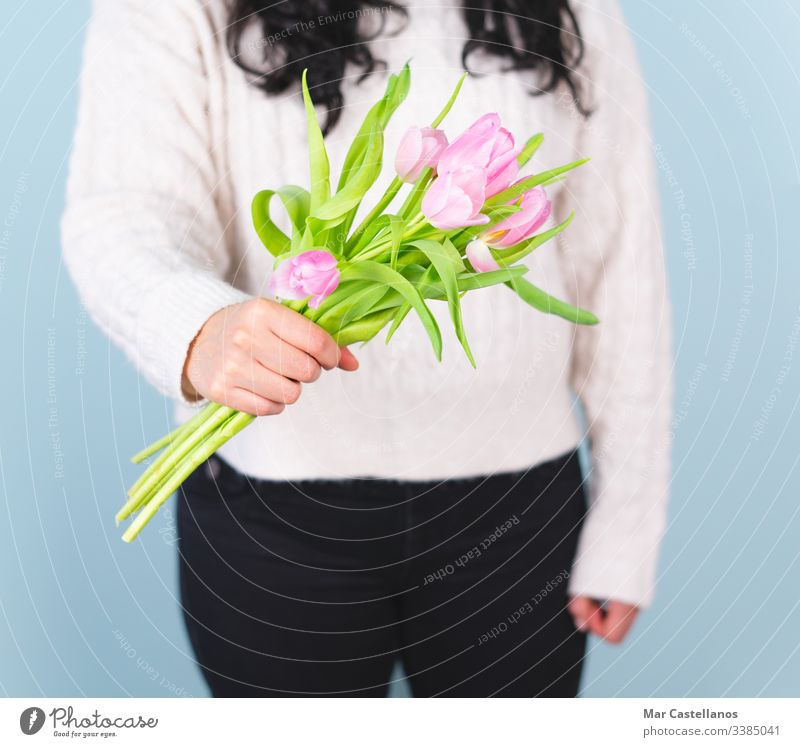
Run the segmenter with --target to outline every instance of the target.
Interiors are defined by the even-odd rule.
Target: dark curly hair
[[[303,68],[308,67],[309,85],[313,90],[315,101],[327,108],[326,132],[337,123],[343,104],[341,84],[348,62],[361,70],[360,80],[385,63],[375,58],[367,43],[384,32],[388,16],[395,14],[405,21],[408,11],[396,3],[383,0],[302,0],[230,0],[226,42],[232,59],[251,76],[252,83],[268,94],[282,92],[298,82]],[[508,61],[508,70],[534,71],[539,75],[536,94],[552,91],[562,84],[568,88],[580,112],[588,114],[580,100],[579,87],[573,72],[583,58],[584,47],[578,22],[568,0],[474,0],[464,3],[463,12],[470,36],[461,51],[464,68],[469,70],[468,59],[473,52],[482,50]],[[364,16],[379,20],[375,30],[368,34],[358,25]],[[257,42],[245,43],[245,32],[256,24],[260,35]]]

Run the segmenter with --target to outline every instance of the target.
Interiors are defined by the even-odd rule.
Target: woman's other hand
[[[635,620],[639,610],[636,606],[614,600],[608,601],[604,608],[596,601],[588,597],[576,596],[569,601],[568,608],[573,617],[576,627],[583,632],[591,633],[610,643],[616,644],[622,642],[627,635]]]
[[[207,320],[190,346],[184,367],[182,387],[188,400],[205,398],[251,414],[260,416],[277,414],[300,397],[302,384],[316,381],[323,369],[328,370],[338,367],[349,372],[358,369],[358,361],[346,347],[339,348],[327,332],[298,313],[274,301],[260,298],[220,309]]]

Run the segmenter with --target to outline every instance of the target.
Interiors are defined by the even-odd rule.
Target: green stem
[[[161,506],[181,485],[197,467],[205,461],[226,442],[254,420],[254,416],[246,413],[236,412],[224,425],[197,445],[188,459],[184,460],[181,464],[159,488],[144,508],[136,517],[123,535],[123,541],[131,542],[156,513]]]
[[[422,201],[419,198],[420,194],[426,189],[433,176],[433,170],[427,167],[420,176],[418,180],[415,184],[412,190],[407,196],[405,200],[397,214],[402,218],[408,218],[408,214],[414,206],[419,209],[417,203]]]
[[[165,463],[186,452],[187,448],[191,448],[188,442],[199,430],[204,432],[210,427],[209,420],[222,409],[223,405],[211,402],[194,418],[185,424],[184,434],[163,451],[159,456],[144,472],[128,491],[129,496],[139,493],[151,476],[163,471]]]
[[[432,122],[430,126],[434,129],[438,127],[449,112],[457,98],[464,81],[469,73],[465,72],[459,79],[450,98],[449,99],[442,110]]]
[[[187,421],[176,428],[158,440],[152,443],[136,454],[131,457],[131,463],[138,464],[150,456],[173,442],[177,442],[179,438],[185,431],[190,421]]]
[[[421,213],[419,213],[410,219],[406,228],[410,232],[403,237],[405,238],[414,234],[419,228],[423,226],[427,226],[427,218]]]
[[[381,200],[353,233],[346,243],[345,255],[351,260],[364,259],[365,252],[370,252],[370,256],[374,256],[373,252],[375,245],[368,244],[352,257],[351,253],[358,247],[359,240],[371,222],[379,216],[396,194],[403,182],[397,176]],[[421,225],[426,222],[426,218],[419,210],[418,202],[420,194],[424,192],[432,177],[434,171],[430,168],[426,168],[421,175],[406,198],[397,214],[400,217],[408,219],[408,214],[412,209],[417,211],[409,221],[414,231]],[[409,238],[413,232],[404,234],[404,239]],[[388,194],[390,198],[384,202]],[[398,186],[393,190],[397,182]]]
[[[206,420],[190,433],[186,439],[179,444],[157,465],[152,465],[140,479],[139,484],[129,491],[129,499],[115,517],[118,523],[128,517],[140,506],[145,502],[165,476],[172,472],[178,463],[184,460],[205,437],[218,429],[236,411],[226,406],[218,406]]]
[[[190,458],[195,450],[201,447],[205,440],[214,436],[215,432],[219,431],[234,415],[230,415],[225,421],[214,430],[207,433],[201,441],[194,447],[183,452],[179,457],[174,469],[164,472],[148,485],[146,489],[140,489],[130,499],[122,510],[115,516],[117,524],[142,509],[152,498],[171,476],[174,471],[180,468],[185,461]]]
[[[368,315],[352,323],[341,329],[333,335],[339,345],[348,345],[360,342],[365,342],[373,338],[391,320],[395,313],[395,308],[389,308]]]
[[[386,208],[392,201],[402,187],[404,183],[397,175],[390,184],[381,198],[350,236],[347,242],[345,252],[351,250],[364,230],[369,226],[371,222],[381,215]]]
[[[188,438],[190,434],[213,414],[221,405],[212,402],[208,404],[189,420],[173,432],[169,436],[177,435],[174,439],[170,439],[167,447],[161,455],[148,467],[131,487],[128,492],[129,496],[136,491],[144,481],[151,470],[157,469],[176,448]],[[164,441],[168,437],[164,437],[141,452],[137,457],[148,452],[155,453],[154,446]],[[134,458],[134,463],[138,463],[142,460]]]
[[[174,442],[176,444],[185,437],[186,431],[190,430],[208,417],[213,409],[220,406],[216,403],[210,402],[201,408],[190,418],[172,431],[143,449],[132,457],[131,462],[135,464],[139,464],[151,455]]]
[[[367,246],[352,258],[351,261],[371,259],[379,256],[391,248],[391,238],[383,238],[376,242]],[[428,227],[425,217],[421,215],[415,217],[413,222],[409,225],[403,235],[402,243],[406,242],[410,239],[415,238],[420,229]]]

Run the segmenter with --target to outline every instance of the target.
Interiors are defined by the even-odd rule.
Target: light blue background
[[[585,695],[800,696],[798,476],[800,349],[796,349],[800,275],[798,163],[793,141],[800,130],[800,2],[624,0],[651,93],[660,172],[677,348],[674,492],[657,604],[640,619],[629,642],[618,649],[593,642],[584,684]],[[164,514],[134,547],[123,545],[111,518],[136,471],[126,457],[165,429],[169,409],[85,317],[59,261],[58,219],[62,208],[65,167],[76,111],[76,79],[88,2],[68,0],[44,9],[40,3],[4,3],[0,16],[0,92],[0,319],[2,323],[0,474],[0,692],[12,696],[157,696],[206,694],[189,655],[175,594],[175,556],[170,514]],[[764,407],[761,436],[752,438]]]

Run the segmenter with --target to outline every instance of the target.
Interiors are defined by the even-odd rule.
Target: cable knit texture
[[[470,79],[444,126],[452,136],[485,111],[496,111],[520,139],[541,130],[547,137],[532,166],[543,169],[586,155],[593,160],[550,189],[557,221],[574,209],[577,216],[561,240],[544,245],[528,259],[531,281],[598,314],[602,324],[585,329],[534,311],[503,286],[470,293],[464,299],[464,318],[478,367],[470,368],[451,330],[445,304],[432,304],[444,335],[445,361],[436,363],[421,325],[410,316],[387,348],[379,339],[355,351],[363,364],[356,374],[332,371],[305,389],[300,401],[278,417],[260,418],[220,452],[236,468],[255,477],[286,479],[376,476],[399,479],[444,479],[524,469],[573,449],[587,432],[591,448],[590,505],[571,582],[571,592],[647,605],[652,598],[669,481],[670,331],[646,99],[631,39],[614,0],[575,3],[588,47],[581,74],[593,114],[582,119],[565,92],[532,97],[533,77],[502,72],[496,59],[477,56],[473,63],[484,75]],[[178,402],[178,419],[192,413],[179,386],[187,348],[203,323],[216,310],[264,293],[273,264],[251,228],[248,202],[258,189],[308,181],[305,130],[298,89],[270,99],[249,84],[224,49],[224,0],[96,0],[84,55],[79,116],[62,230],[65,260],[91,315],[153,385]],[[467,33],[459,6],[438,2],[410,8],[410,22],[402,33],[383,37],[376,52],[392,71],[413,57],[412,92],[387,130],[387,154],[393,153],[407,125],[428,123],[446,99],[461,70],[459,54]],[[383,71],[357,84],[357,70],[344,81],[346,109],[327,142],[335,169],[360,121],[385,84]],[[379,195],[391,176],[389,167],[374,191]],[[261,42],[256,35],[249,47],[257,54]]]

